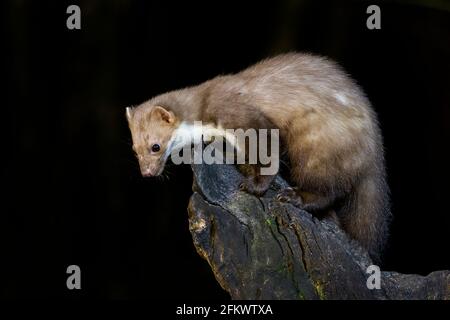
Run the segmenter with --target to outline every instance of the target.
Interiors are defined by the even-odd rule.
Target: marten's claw
[[[282,190],[276,195],[276,199],[281,202],[285,202],[290,203],[297,207],[301,208],[303,204],[302,198],[298,195],[297,190],[291,187],[289,187]]]
[[[294,197],[295,193],[295,192],[293,188],[289,187],[280,191],[276,196],[277,200],[283,202],[289,202],[293,195]]]
[[[245,182],[241,182],[239,185],[239,190],[242,191],[247,191],[247,184]]]

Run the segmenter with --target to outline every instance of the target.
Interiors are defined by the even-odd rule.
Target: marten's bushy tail
[[[339,215],[346,231],[351,237],[358,240],[368,251],[374,262],[380,262],[382,252],[385,246],[388,236],[388,229],[391,218],[389,195],[389,189],[385,177],[384,169],[380,169],[362,178],[345,205]]]

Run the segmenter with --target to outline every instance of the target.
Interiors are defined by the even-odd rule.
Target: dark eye
[[[153,144],[151,147],[151,151],[155,153],[160,151],[160,145],[158,144]]]

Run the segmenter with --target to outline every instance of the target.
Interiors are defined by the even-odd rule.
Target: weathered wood
[[[278,176],[270,189],[261,199],[240,191],[238,186],[243,177],[232,165],[194,165],[194,191],[189,204],[189,224],[195,247],[200,255],[208,261],[218,282],[235,299],[450,299],[450,271],[436,271],[425,277],[417,275],[405,275],[394,272],[381,272],[381,289],[368,289],[366,283],[369,276],[366,272],[368,266],[373,264],[368,255],[356,242],[351,240],[331,221],[317,219],[307,212],[298,209],[289,204],[279,202],[273,197],[278,190],[288,185]]]

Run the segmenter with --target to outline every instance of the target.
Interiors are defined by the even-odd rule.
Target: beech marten
[[[390,215],[389,202],[389,191],[386,181],[382,138],[375,113],[362,90],[337,64],[325,58],[308,54],[290,53],[264,60],[236,74],[220,76],[196,86],[162,94],[134,108],[128,108],[126,113],[132,135],[134,149],[144,176],[156,176],[162,173],[174,140],[183,140],[183,136],[189,133],[195,120],[216,128],[277,128],[290,164],[290,177],[296,187],[280,191],[278,200],[287,201],[311,213],[334,212],[342,228],[368,250],[372,258],[377,260],[386,241]],[[245,170],[248,178],[241,188],[259,195],[267,190],[274,176],[259,175],[257,169]]]

